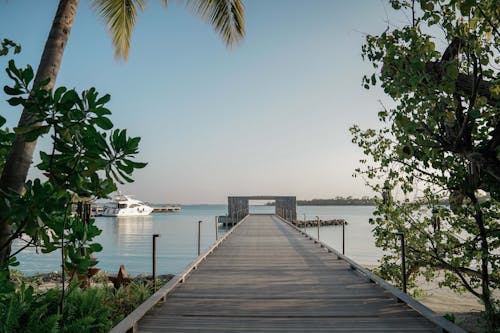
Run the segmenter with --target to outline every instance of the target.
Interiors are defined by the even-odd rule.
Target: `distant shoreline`
[[[348,197],[346,198],[324,199],[301,200],[297,200],[297,206],[375,206],[375,202],[373,198],[354,198]],[[265,206],[274,206],[276,202],[268,202]]]

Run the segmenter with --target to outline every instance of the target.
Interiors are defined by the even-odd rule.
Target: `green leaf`
[[[55,90],[54,95],[54,101],[58,103],[63,93],[65,93],[67,91],[66,87],[59,87]]]
[[[34,76],[33,70],[31,66],[29,65],[28,64],[26,68],[23,72],[23,77],[24,81],[26,84],[27,85],[31,82]]]
[[[111,114],[111,111],[108,109],[103,107],[100,107],[93,109],[93,112],[100,117]]]
[[[452,64],[448,66],[447,65],[446,70],[447,74],[451,79],[456,80],[458,77],[458,68],[453,64]]]
[[[25,100],[24,98],[20,97],[14,97],[7,100],[7,102],[12,106],[16,106],[22,104]]]
[[[481,115],[481,113],[479,109],[473,108],[475,109],[473,109],[469,112],[469,116],[473,119],[476,119],[480,117]]]
[[[67,91],[62,97],[60,103],[70,107],[75,104],[76,104],[79,99],[80,99],[77,93],[74,89]]]
[[[111,97],[109,94],[107,94],[97,100],[96,104],[98,105],[102,105],[105,104],[110,101]]]
[[[141,139],[140,137],[135,137],[128,140],[127,145],[129,149],[134,150],[138,148],[139,143]]]
[[[104,249],[103,248],[99,243],[93,243],[95,244],[90,244],[90,246],[89,247],[91,251],[92,249],[92,252],[100,252]]]
[[[92,123],[93,122],[102,129],[107,130],[109,130],[113,128],[113,124],[108,118],[104,117],[99,117],[92,119]]]
[[[15,65],[15,64],[14,60],[9,60],[8,64],[8,68],[10,71],[10,72],[14,74],[16,78],[21,78],[21,74],[19,70]]]
[[[13,88],[8,86],[4,86],[4,92],[8,95],[14,96],[19,95],[25,94],[24,93],[24,91],[18,88]]]
[[[131,160],[125,159],[124,162],[130,165],[134,168],[138,169],[146,167],[148,163],[136,162]]]

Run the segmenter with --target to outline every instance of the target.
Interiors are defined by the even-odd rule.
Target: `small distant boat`
[[[111,204],[111,206],[107,206],[102,213],[102,216],[120,217],[131,216],[145,216],[150,214],[153,212],[153,208],[138,200],[130,198],[131,196],[118,193],[114,198],[114,200]]]

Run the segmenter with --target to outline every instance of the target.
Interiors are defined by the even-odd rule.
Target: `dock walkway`
[[[141,319],[136,327],[138,332],[326,332],[358,331],[373,332],[432,332],[440,331],[435,324],[404,303],[396,301],[393,295],[352,268],[350,264],[308,238],[275,215],[250,215],[241,222],[230,236],[198,265],[184,282],[178,284],[168,295],[165,302],[155,307]]]

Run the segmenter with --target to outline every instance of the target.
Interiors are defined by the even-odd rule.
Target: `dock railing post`
[[[342,221],[342,254],[345,255],[345,221]]]
[[[404,232],[396,232],[395,235],[400,236],[401,244],[401,260],[402,282],[403,292],[407,294],[407,286],[406,271],[405,252],[405,237]]]
[[[156,238],[160,237],[160,234],[153,234],[152,237],[152,271],[153,287],[153,291],[156,292]]]
[[[217,242],[218,238],[218,216],[215,216],[215,239]]]
[[[303,228],[307,227],[306,226],[306,214],[304,213],[303,215],[304,219]]]
[[[200,255],[201,251],[201,225],[202,221],[198,221],[198,256]]]
[[[317,215],[316,217],[317,221],[317,239],[319,242],[320,238],[320,219]]]

